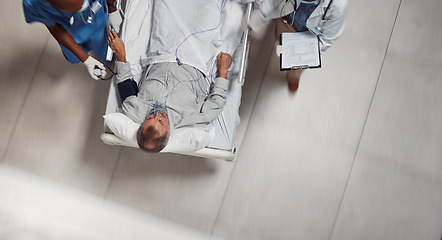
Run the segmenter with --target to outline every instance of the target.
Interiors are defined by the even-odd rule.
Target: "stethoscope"
[[[329,10],[331,5],[333,1],[334,0],[330,0],[330,1],[327,6],[324,12],[319,24],[315,28],[311,29],[309,27],[309,31],[313,33],[313,34],[318,36],[323,34],[322,26],[324,25],[326,16],[327,16],[328,10]],[[294,8],[296,11],[297,5],[297,0],[294,0]],[[293,25],[294,20],[294,18],[290,24],[291,25]],[[282,12],[283,8],[281,11]]]
[[[84,24],[91,24],[93,19],[93,16],[98,10],[101,6],[101,5],[98,1],[94,1],[92,7],[90,5],[89,0],[84,0],[84,2],[82,8],[76,13],[79,13],[82,20]],[[56,8],[57,11],[69,22],[71,26],[74,24],[74,16],[72,16],[69,18],[61,11],[60,10]],[[84,13],[88,8],[89,12],[89,13],[86,21],[83,15],[83,11]]]

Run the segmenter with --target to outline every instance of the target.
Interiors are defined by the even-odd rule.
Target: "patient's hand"
[[[226,53],[222,52],[221,51],[217,57],[217,61],[219,69],[218,70],[218,77],[221,77],[227,79],[227,76],[228,70],[232,62],[232,59],[230,55]]]
[[[112,29],[109,33],[108,39],[107,41],[109,45],[110,48],[115,51],[116,56],[117,60],[118,61],[122,62],[126,62],[126,57],[124,44],[122,40],[118,37],[117,33],[113,30]]]

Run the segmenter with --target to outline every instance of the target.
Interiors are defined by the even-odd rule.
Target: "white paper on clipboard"
[[[316,68],[321,67],[321,60],[319,42],[319,38],[308,31],[303,32],[283,33],[282,32],[280,41],[282,46],[281,62],[280,66],[281,70],[295,69],[308,68]]]

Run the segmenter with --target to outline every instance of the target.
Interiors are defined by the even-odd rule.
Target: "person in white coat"
[[[258,1],[259,9],[254,11],[251,18],[250,25],[252,29],[257,28],[270,19],[277,19],[276,28],[277,39],[282,32],[292,32],[309,31],[319,36],[321,53],[325,51],[337,40],[344,30],[348,8],[348,0],[262,0]],[[298,87],[301,74],[303,69],[297,70],[290,70],[288,74],[288,85],[290,91],[295,92]]]

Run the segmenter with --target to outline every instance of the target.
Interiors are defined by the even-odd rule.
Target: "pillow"
[[[112,113],[110,114],[104,115],[103,118],[105,119],[105,123],[114,134],[124,140],[128,141],[137,145],[136,135],[140,125],[136,123],[130,119],[125,115],[121,113]]]
[[[204,148],[214,138],[215,130],[213,125],[206,125],[208,126],[196,127],[186,127],[172,130],[168,143],[164,149],[160,152],[182,152],[193,151]],[[111,114],[104,115],[105,123],[115,135],[123,139],[132,143],[137,146],[136,134],[140,126],[125,115],[121,113],[109,113]]]

